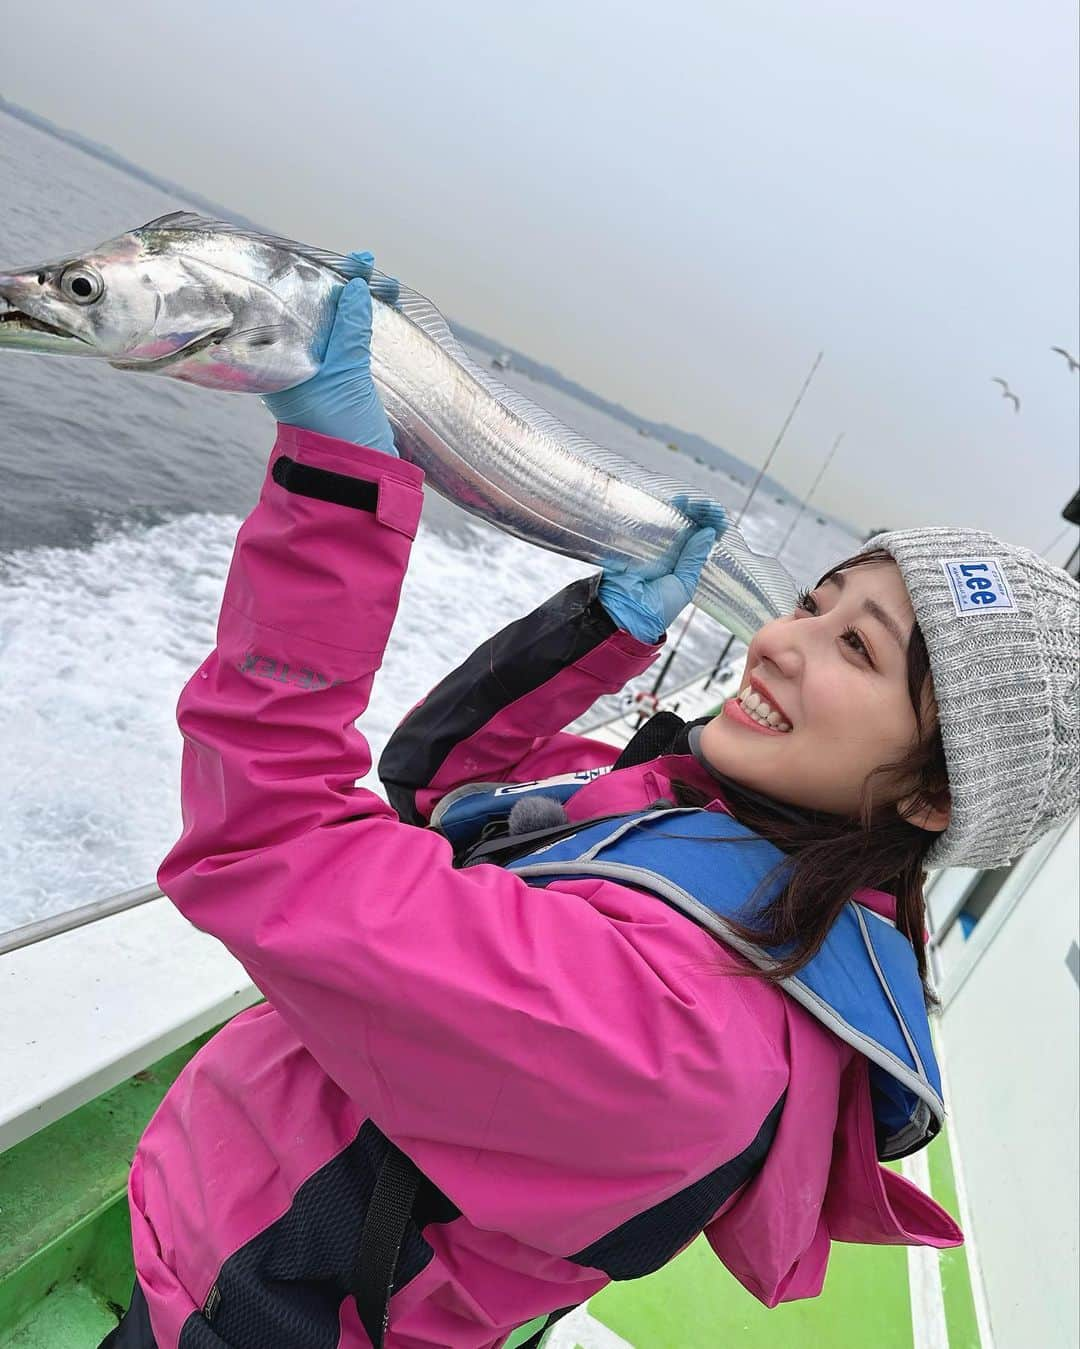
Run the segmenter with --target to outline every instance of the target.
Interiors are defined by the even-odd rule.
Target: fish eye
[[[100,298],[104,290],[104,280],[97,271],[85,264],[77,264],[65,269],[59,280],[60,290],[66,297],[76,303],[86,305],[91,304]]]

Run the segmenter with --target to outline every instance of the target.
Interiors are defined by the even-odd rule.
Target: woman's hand
[[[724,530],[728,518],[720,503],[705,501],[690,503],[679,497],[672,504],[700,526],[688,539],[673,566],[669,570],[664,563],[614,564],[604,567],[598,593],[600,602],[614,622],[639,640],[650,643],[659,641],[672,621],[693,598],[703,566],[716,539]]]
[[[323,361],[317,373],[303,383],[263,398],[263,402],[278,421],[397,456],[392,430],[373,383],[370,370],[370,343],[372,331],[372,297],[365,277],[370,275],[373,258],[368,252],[349,255],[357,274],[340,293],[336,314]]]

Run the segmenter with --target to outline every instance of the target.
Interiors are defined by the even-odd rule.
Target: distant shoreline
[[[461,324],[451,321],[451,328],[461,340],[494,357],[508,352],[516,369],[632,427],[652,439],[707,466],[727,473],[740,483],[747,483],[757,472],[753,466],[701,436],[666,423],[657,423],[640,417],[621,405],[599,396],[555,369]],[[190,203],[207,214],[259,232],[268,232],[264,226],[194,192],[182,185],[154,174],[111,149],[0,96],[1,111],[169,195]],[[789,504],[799,499],[773,477],[765,476],[760,487]],[[850,531],[850,523],[818,511],[818,515]]]
[[[0,94],[0,110],[29,125],[73,146],[83,152],[173,197],[178,197],[196,206],[207,214],[258,231],[264,228],[219,204],[202,197],[183,186],[154,174],[120,155],[108,147],[61,126],[27,108],[9,101]]]

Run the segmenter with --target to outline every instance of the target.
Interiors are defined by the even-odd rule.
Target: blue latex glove
[[[262,401],[277,421],[355,443],[396,456],[392,431],[370,374],[370,344],[372,328],[371,292],[367,283],[373,261],[371,253],[355,253],[348,256],[354,276],[341,291],[331,332],[320,368],[310,379],[289,389],[265,396]],[[388,278],[379,278],[373,284],[379,297],[393,304],[398,285]]]
[[[672,504],[702,526],[690,536],[673,566],[669,568],[663,563],[613,564],[604,568],[597,595],[602,606],[618,626],[643,642],[654,643],[660,640],[671,623],[694,596],[702,568],[716,539],[723,531],[727,522],[726,512],[718,503],[707,501],[690,503],[678,497]]]

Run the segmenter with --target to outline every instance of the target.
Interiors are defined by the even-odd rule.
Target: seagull
[[[1020,401],[1016,394],[1011,391],[1006,381],[999,377],[993,377],[991,382],[1001,385],[1002,389],[1002,397],[1013,401],[1014,405],[1014,412],[1019,412],[1020,408]]]
[[[1063,356],[1068,361],[1069,372],[1080,370],[1080,363],[1069,352],[1062,348],[1054,346],[1050,350]]]

